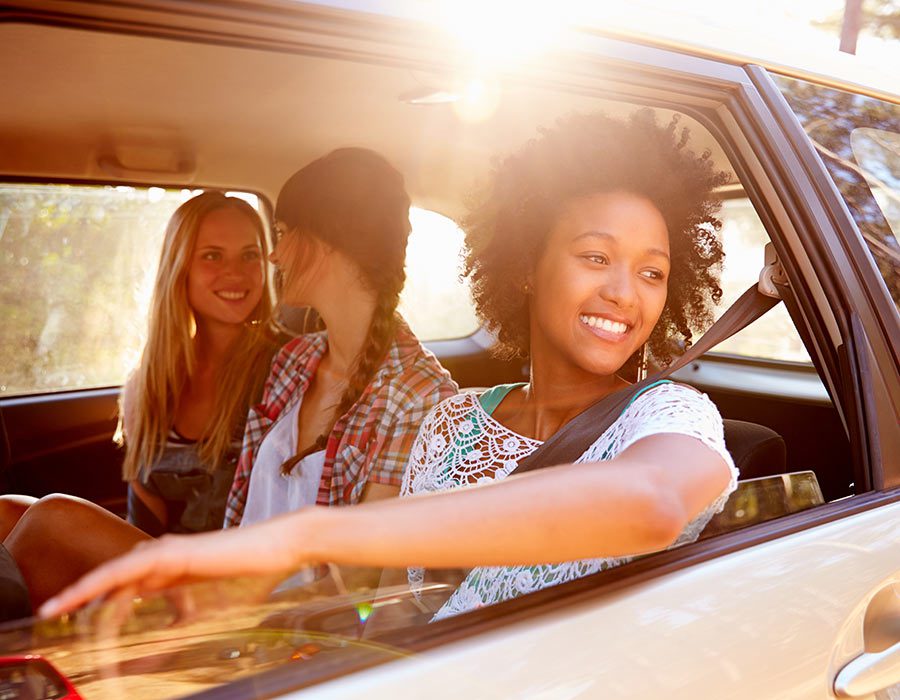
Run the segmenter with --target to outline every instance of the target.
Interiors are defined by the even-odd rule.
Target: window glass
[[[883,277],[894,302],[900,307],[900,244],[898,240],[898,212],[900,208],[900,106],[783,76],[772,76],[815,146],[847,205]]]
[[[895,242],[900,231],[900,134],[881,129],[871,128],[857,128],[851,134],[851,145],[854,156],[860,165],[870,187],[875,200],[881,209],[894,236]]]
[[[723,298],[718,310],[719,316],[744,292],[757,281],[763,264],[764,247],[769,241],[769,237],[749,199],[743,197],[724,200],[720,215],[723,225],[721,233],[726,254],[722,275]],[[718,345],[714,352],[733,354],[755,358],[810,363],[809,356],[784,305],[779,304],[761,318],[731,338]]]
[[[464,239],[464,233],[454,221],[436,212],[413,207],[410,212],[412,230],[407,248],[406,283],[401,296],[400,310],[415,334],[423,341],[458,338],[470,335],[479,327],[467,283],[460,280],[461,266],[461,251]]]
[[[5,325],[0,340],[0,396],[6,396],[115,385],[119,385],[136,364],[145,339],[147,316],[165,225],[175,209],[199,190],[170,190],[154,187],[98,186],[0,183],[0,313]],[[255,195],[228,193],[241,196],[259,207]]]

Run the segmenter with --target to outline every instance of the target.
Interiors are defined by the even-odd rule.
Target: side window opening
[[[421,341],[456,339],[470,335],[476,331],[480,325],[473,306],[467,283],[461,279],[461,256],[465,234],[453,220],[436,212],[412,206],[410,212],[411,232],[407,248],[406,271],[407,278],[401,297],[399,309],[413,331]]]
[[[719,316],[726,309],[748,288],[757,281],[763,264],[762,251],[770,239],[763,224],[750,201],[741,190],[724,199],[719,216],[723,224],[721,234],[726,253],[722,278],[723,298],[718,310]],[[811,365],[810,357],[784,305],[780,303],[763,317],[741,332],[719,345],[714,352],[762,360],[771,360]]]
[[[755,429],[758,454],[743,452],[746,437],[733,438],[729,447],[738,464],[749,453],[747,466],[742,469],[740,493],[733,495],[726,510],[712,523],[705,536],[736,529],[856,493],[849,442],[841,422],[785,304],[780,304],[693,364],[677,372],[677,378],[699,388],[713,399],[725,419],[726,439]],[[764,262],[764,250],[771,237],[740,183],[723,187],[719,217],[722,222],[720,234],[725,253],[721,282],[724,297],[716,312],[717,318],[757,281]],[[774,431],[768,437],[747,423]]]
[[[56,184],[0,183],[0,312],[6,323],[0,342],[0,397],[120,385],[137,362],[145,339],[148,308],[166,224],[175,208],[201,190],[148,187]],[[252,193],[228,192],[260,208],[259,198]]]

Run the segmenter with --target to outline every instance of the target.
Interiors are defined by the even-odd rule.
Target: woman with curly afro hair
[[[404,477],[403,498],[340,508],[307,508],[254,526],[221,533],[166,538],[96,570],[43,609],[44,615],[70,609],[110,589],[145,592],[188,580],[229,575],[265,574],[320,562],[426,569],[465,568],[460,584],[436,612],[439,619],[622,564],[632,557],[694,540],[736,486],[737,471],[725,447],[721,417],[707,397],[689,387],[664,380],[645,387],[576,462],[516,475],[518,463],[587,407],[628,385],[629,364],[647,347],[656,363],[665,363],[710,322],[712,305],[721,295],[717,277],[722,259],[714,189],[728,179],[714,168],[709,154],[694,154],[676,120],[660,127],[652,111],[643,110],[622,121],[598,115],[568,117],[498,164],[485,200],[474,207],[467,223],[467,267],[479,313],[497,336],[502,353],[528,357],[531,371],[529,383],[496,386],[480,394],[464,393],[442,401],[423,421]],[[425,569],[409,569],[414,591],[423,580]]]

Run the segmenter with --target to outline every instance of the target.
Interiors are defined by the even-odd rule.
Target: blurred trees
[[[150,188],[13,184],[0,184],[0,316],[3,320],[3,332],[0,336],[0,396],[72,388],[118,385],[136,361],[145,335],[146,313],[165,225],[173,210],[191,193]]]
[[[893,300],[900,308],[900,244],[897,237],[900,232],[900,107],[873,98],[849,93],[782,76],[772,76],[816,147],[853,217],[880,270]]]
[[[849,53],[855,53],[856,36],[860,33],[864,32],[883,39],[893,39],[900,38],[900,3],[896,0],[845,0],[845,6],[843,10],[834,14],[819,22],[812,22],[816,26],[842,34],[842,50],[846,50],[843,45],[845,40],[844,33],[850,33],[854,49]]]

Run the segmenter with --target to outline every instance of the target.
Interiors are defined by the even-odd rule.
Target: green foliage
[[[779,76],[774,79],[817,149],[852,215],[879,268],[894,301],[900,308],[900,243],[894,228],[900,216],[900,107],[875,99],[798,80]]]
[[[120,384],[137,359],[145,336],[146,313],[165,225],[173,210],[191,193],[126,187],[0,184],[0,308],[4,329],[0,341],[0,396]]]
[[[888,39],[900,38],[900,4],[895,0],[863,0],[862,6],[861,27],[862,31],[881,38]],[[840,11],[820,22],[813,22],[814,25],[839,33],[843,20],[844,11]]]

